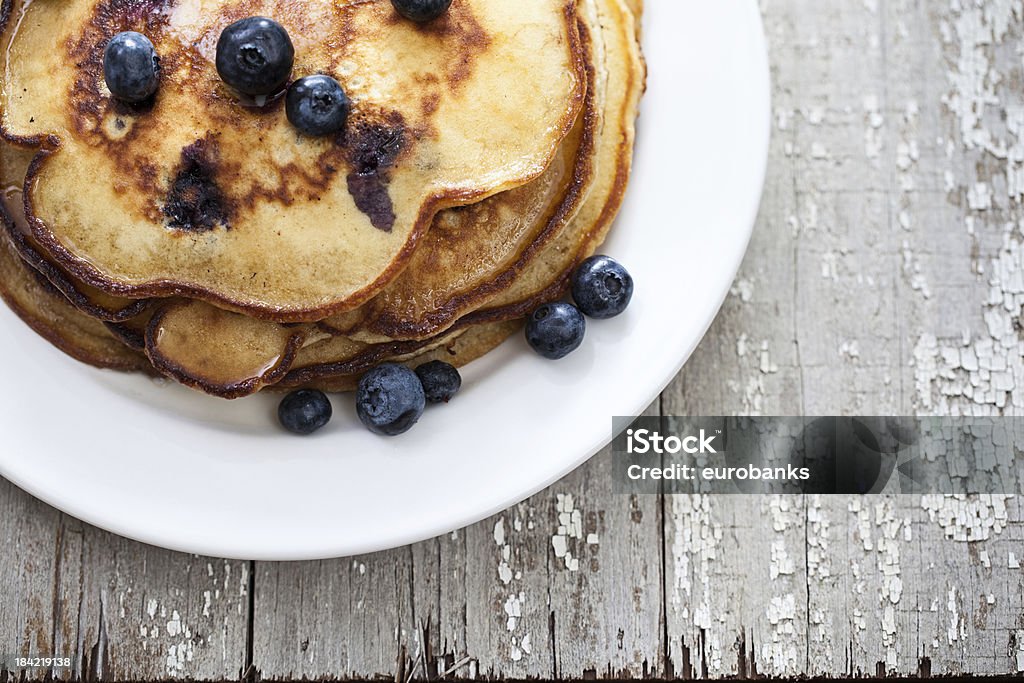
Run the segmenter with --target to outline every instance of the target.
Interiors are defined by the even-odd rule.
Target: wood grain
[[[371,556],[295,564],[240,563],[181,555],[136,544],[80,524],[0,481],[0,652],[73,654],[74,666],[57,678],[129,679],[348,678],[562,678],[901,674],[1024,673],[1024,511],[1017,497],[964,498],[885,495],[871,498],[612,495],[607,452],[549,489],[489,520],[427,542]],[[1020,56],[1024,19],[1021,0],[865,0],[830,4],[813,0],[761,0],[772,61],[774,123],[768,177],[757,229],[731,296],[696,354],[648,414],[1024,414],[1024,376],[1020,316],[1024,295],[1021,207],[1024,191],[1024,79]]]
[[[175,553],[119,538],[61,514],[0,479],[1,537],[5,539],[5,552],[0,554],[0,576],[4,584],[0,597],[0,651],[6,655],[71,657],[72,667],[48,672],[36,669],[34,678],[109,680],[240,677],[245,665],[249,609],[249,564]]]

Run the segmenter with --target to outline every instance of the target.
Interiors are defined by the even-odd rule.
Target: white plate
[[[230,403],[134,376],[96,371],[69,360],[32,333],[4,308],[0,315],[0,355],[19,360],[6,371],[7,390],[0,394],[4,446],[0,451],[0,473],[33,494],[72,515],[128,537],[177,550],[236,558],[290,560],[358,554],[418,541],[480,520],[547,486],[584,462],[611,439],[611,416],[639,414],[677,373],[712,321],[731,284],[748,242],[762,187],[770,125],[769,75],[759,11],[755,0],[648,0],[644,44],[650,70],[648,93],[643,101],[635,171],[624,210],[604,251],[621,260],[633,273],[637,288],[631,309],[618,319],[592,323],[582,349],[557,364],[536,357],[519,337],[466,369],[463,393],[449,406],[430,409],[418,425],[405,436],[389,440],[371,435],[358,424],[349,396],[335,399],[335,418],[328,428],[307,440],[286,435],[274,424],[275,398],[262,396]]]

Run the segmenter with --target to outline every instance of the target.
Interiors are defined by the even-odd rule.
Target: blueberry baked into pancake
[[[628,304],[634,284],[625,269],[609,257],[594,257],[619,210],[630,172],[636,114],[644,86],[637,0],[340,0],[329,3],[289,0],[4,0],[0,16],[0,170],[3,225],[0,248],[0,295],[32,329],[74,358],[94,366],[163,375],[210,394],[235,399],[270,387],[293,391],[281,405],[281,424],[301,434],[324,425],[331,405],[321,392],[356,391],[357,414],[377,434],[399,434],[416,422],[429,399],[449,401],[459,386],[457,367],[482,356],[525,325],[529,344],[549,359],[563,357],[581,344],[587,320],[616,315]]]

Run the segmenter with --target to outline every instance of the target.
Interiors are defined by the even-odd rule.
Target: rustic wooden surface
[[[366,678],[587,677],[1011,673],[1024,671],[1024,511],[1018,498],[824,497],[627,497],[611,495],[607,458],[600,456],[550,489],[493,518],[431,541],[371,556],[295,564],[247,563],[175,554],[126,541],[77,522],[0,481],[0,652],[51,651],[75,656],[71,675],[97,679]],[[774,78],[774,137],[761,216],[746,262],[722,314],[685,370],[651,409],[652,414],[1023,413],[1024,403],[1020,310],[1024,299],[1024,62],[1024,10],[1021,0],[762,0]]]

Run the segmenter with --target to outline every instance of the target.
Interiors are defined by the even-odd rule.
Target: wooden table
[[[291,564],[249,563],[171,553],[119,538],[76,521],[0,481],[0,653],[31,649],[73,656],[73,674],[96,679],[364,677],[598,677],[989,673],[1024,672],[1024,516],[1019,498],[999,496],[968,500],[912,497],[632,497],[611,495],[607,457],[600,456],[565,480],[502,514],[444,537],[372,556]],[[762,0],[774,79],[773,143],[761,215],[746,262],[718,320],[687,367],[649,411],[669,414],[1021,414],[1024,410],[1021,305],[1024,300],[1024,68],[1021,0]]]

